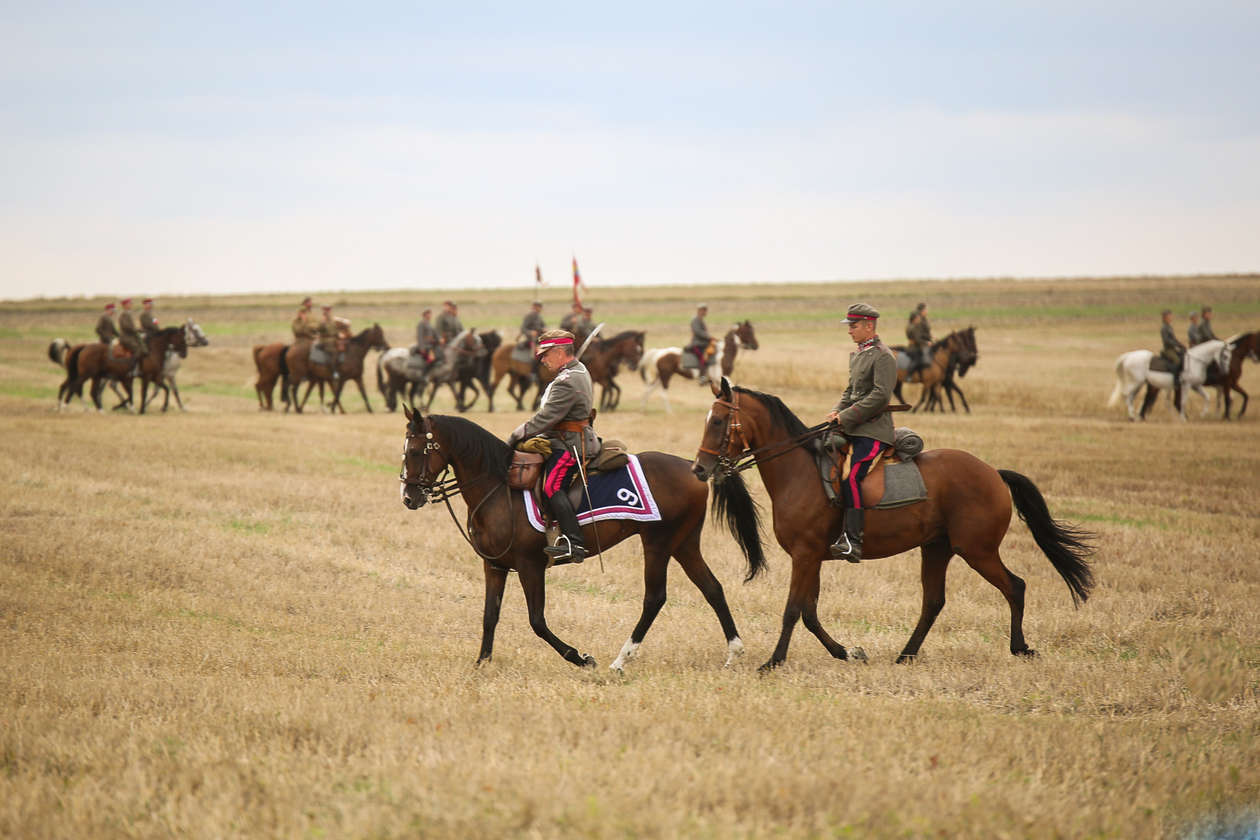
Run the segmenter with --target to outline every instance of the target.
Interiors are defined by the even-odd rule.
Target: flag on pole
[[[584,292],[587,288],[581,278],[577,261],[575,255],[573,258],[573,296],[576,303],[581,303],[579,289]]]
[[[540,267],[536,262],[535,275],[536,288],[542,288],[545,284],[541,275]]]

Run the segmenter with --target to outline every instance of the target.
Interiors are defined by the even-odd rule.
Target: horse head
[[[692,466],[692,472],[703,482],[712,477],[722,478],[733,473],[735,462],[765,437],[768,426],[769,413],[757,392],[732,387],[727,377],[722,376],[719,382],[710,384],[716,398],[708,413],[697,455]]]
[[[185,337],[185,342],[188,347],[199,347],[206,346],[210,343],[208,338],[200,326],[191,318],[187,318],[183,326]]]
[[[390,349],[382,328],[378,323],[374,323],[371,327],[367,329],[359,335],[366,341],[368,349],[373,349],[384,352]]]
[[[758,350],[759,346],[751,320],[747,320],[737,323],[735,330],[736,335],[743,346],[750,350]]]
[[[400,477],[402,502],[408,509],[415,510],[426,504],[438,481],[438,477],[446,468],[448,463],[432,422],[420,411],[414,411],[404,402],[404,412],[407,423]]]

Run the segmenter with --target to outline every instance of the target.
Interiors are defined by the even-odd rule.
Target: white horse
[[[1146,410],[1153,401],[1157,390],[1173,388],[1174,378],[1171,373],[1151,370],[1150,365],[1156,354],[1149,350],[1135,350],[1120,355],[1115,361],[1116,383],[1106,405],[1114,406],[1123,398],[1126,403],[1129,420],[1134,421],[1144,418]],[[1181,392],[1179,399],[1179,418],[1186,421],[1186,400],[1189,390],[1193,390],[1206,400],[1200,416],[1206,416],[1210,409],[1208,394],[1203,387],[1210,363],[1220,359],[1225,342],[1218,340],[1212,340],[1187,349],[1185,363],[1181,377]],[[1148,393],[1140,413],[1135,409],[1134,401],[1143,384],[1147,386]]]

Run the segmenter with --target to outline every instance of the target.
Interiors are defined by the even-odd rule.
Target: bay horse
[[[477,665],[490,660],[507,574],[516,570],[525,596],[531,628],[565,660],[580,667],[594,667],[595,659],[559,639],[545,621],[545,582],[548,560],[544,553],[545,537],[528,523],[523,492],[509,489],[506,482],[513,451],[492,433],[462,417],[422,414],[404,406],[407,421],[400,478],[402,503],[413,511],[431,501],[444,501],[455,519],[448,497],[462,495],[467,506],[467,540],[484,565],[485,597],[481,645]],[[634,656],[666,599],[668,561],[673,556],[716,613],[727,645],[727,665],[744,649],[720,585],[701,554],[700,541],[708,497],[707,485],[696,482],[685,459],[655,451],[637,455],[662,516],[659,521],[605,520],[582,528],[587,545],[609,548],[638,533],[644,552],[644,595],[641,616],[611,667],[618,671]],[[714,511],[736,539],[747,561],[746,582],[766,567],[759,536],[759,513],[737,476],[730,481],[720,504],[715,498]]]
[[[1088,599],[1094,577],[1087,558],[1093,552],[1091,534],[1053,519],[1037,486],[1029,479],[1010,470],[996,470],[966,451],[937,449],[915,456],[929,497],[924,501],[889,510],[867,509],[865,523],[864,560],[891,556],[918,546],[921,554],[922,607],[918,623],[896,660],[899,664],[915,660],[925,637],[945,603],[945,578],[950,559],[956,554],[1003,594],[1010,608],[1010,650],[1013,655],[1033,656],[1022,631],[1025,583],[1004,565],[998,550],[1011,520],[1012,504],[1029,527],[1038,546],[1066,582],[1075,606]],[[793,628],[799,618],[835,659],[847,659],[847,650],[823,629],[817,613],[821,564],[830,558],[829,545],[841,532],[843,508],[832,506],[826,498],[809,439],[832,428],[822,424],[809,430],[777,396],[734,387],[723,377],[707,417],[693,470],[701,482],[713,477],[716,498],[725,494],[724,483],[740,469],[756,465],[771,498],[775,538],[792,559],[791,580],[778,643],[762,670],[773,669],[785,661]],[[876,471],[862,483],[864,506],[877,504],[883,492],[883,471]]]
[[[59,388],[57,398],[57,411],[61,410],[64,402],[67,406],[72,396],[79,396],[82,400],[82,382],[75,391],[67,394],[68,389],[72,383],[72,379],[69,375],[69,361],[72,350],[86,345],[71,345],[68,340],[59,337],[54,339],[49,345],[48,354],[51,361],[62,369],[66,376]],[[126,396],[119,389],[119,381],[115,379],[108,379],[109,385],[119,401],[118,407],[125,405]]]
[[[515,399],[517,411],[525,411],[524,398],[530,387],[537,384],[539,390],[535,400],[537,404],[544,384],[540,377],[549,375],[545,367],[533,361],[526,362],[513,357],[514,343],[504,342],[490,355],[490,379],[487,389],[489,411],[493,412],[493,396],[499,384],[505,376],[509,379],[506,388],[508,395]]]
[[[147,352],[141,359],[139,367],[141,383],[141,400],[139,413],[144,415],[148,402],[148,386],[153,383],[155,398],[158,388],[164,387],[163,381],[168,349],[173,351],[181,358],[186,358],[188,349],[184,327],[182,326],[162,328],[146,336]],[[165,404],[162,410],[166,410]]]
[[[105,380],[112,380],[122,385],[125,396],[116,409],[125,407],[132,401],[133,387],[132,367],[134,359],[130,354],[117,355],[121,346],[116,340],[110,344],[95,342],[80,344],[70,349],[66,357],[67,376],[58,393],[58,410],[69,405],[70,399],[76,395],[81,395],[83,385],[90,380],[91,384],[89,391],[90,397],[98,412],[102,411],[101,394]]]
[[[593,384],[601,384],[600,411],[614,411],[619,403],[621,391],[614,378],[623,362],[631,369],[636,371],[643,356],[645,331],[625,330],[607,339],[596,337],[581,356],[581,361],[587,368]]]
[[[1243,403],[1237,416],[1240,420],[1245,413],[1249,400],[1249,395],[1239,384],[1244,359],[1249,359],[1255,362],[1260,362],[1260,330],[1233,336],[1225,342],[1228,355],[1228,366],[1216,377],[1209,377],[1205,384],[1220,388],[1224,399],[1224,418],[1229,421],[1231,408],[1231,391],[1236,391],[1242,395]]]
[[[948,399],[950,412],[956,412],[955,393],[960,400],[966,413],[970,413],[969,405],[962,390],[957,383],[954,377],[963,378],[972,366],[978,362],[978,349],[975,341],[974,326],[970,326],[966,329],[958,332],[963,342],[964,352],[957,357],[952,359],[940,384],[930,392],[925,410],[932,413],[939,407],[943,414],[944,408],[944,401],[941,395]]]
[[[929,350],[930,365],[916,372],[917,379],[909,379],[907,370],[898,365],[898,381],[892,392],[899,402],[905,402],[901,392],[903,382],[920,382],[923,386],[918,400],[910,411],[915,412],[926,405],[930,408],[932,397],[939,401],[936,391],[946,382],[951,370],[961,367],[965,363],[968,368],[975,362],[975,355],[964,334],[967,331],[954,331],[932,344]],[[897,347],[891,349],[905,353],[904,348]]]
[[[256,345],[251,350],[258,376],[254,385],[259,402],[259,410],[273,411],[273,394],[277,383],[285,380],[281,386],[281,400],[287,407],[289,403],[289,389],[287,379],[288,370],[285,360],[290,345],[280,342]]]
[[[323,364],[312,364],[309,359],[311,346],[309,342],[298,342],[290,346],[285,353],[285,363],[288,369],[289,401],[297,412],[301,413],[305,403],[316,383],[327,383],[331,385],[333,398],[328,410],[334,412],[339,408],[344,415],[345,409],[340,403],[341,390],[346,382],[353,381],[358,387],[368,412],[372,411],[362,380],[365,357],[369,350],[387,351],[389,347],[380,324],[375,323],[347,340],[344,353],[337,367],[338,378],[334,378],[332,366]],[[308,381],[307,390],[301,401],[297,401],[297,391],[302,381]]]
[[[699,371],[682,367],[682,347],[667,347],[650,351],[645,355],[640,369],[641,377],[648,386],[642,397],[642,406],[646,408],[648,397],[659,388],[667,413],[672,413],[667,392],[670,380],[674,376],[697,380]],[[724,336],[718,353],[705,371],[707,378],[714,383],[722,376],[730,378],[733,373],[735,359],[740,349],[758,350],[759,346],[753,326],[748,319],[734,325]]]
[[[181,359],[186,358],[186,354],[181,354],[168,350],[157,386],[163,388],[164,392],[163,406],[161,410],[165,412],[168,408],[170,396],[174,394],[178,406],[181,411],[185,410],[182,401],[176,382],[176,376],[181,366]],[[210,341],[200,326],[190,316],[183,324],[184,335],[186,348],[209,346]]]

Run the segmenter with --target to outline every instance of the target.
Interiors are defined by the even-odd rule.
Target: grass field
[[[1131,424],[1106,403],[1116,354],[1157,344],[1160,308],[1174,308],[1180,333],[1189,308],[1214,303],[1218,335],[1260,328],[1258,276],[595,290],[596,320],[648,330],[648,347],[681,343],[697,297],[710,303],[710,328],[751,318],[762,348],[738,358],[737,381],[781,396],[807,423],[817,422],[844,388],[849,346],[839,318],[849,303],[866,299],[886,312],[882,334],[897,339],[915,301],[929,300],[936,335],[975,323],[981,361],[962,383],[974,413],[899,417],[934,447],[957,447],[1033,478],[1057,515],[1097,532],[1095,596],[1075,611],[1065,586],[1018,521],[1003,544],[1006,564],[1028,582],[1025,632],[1040,658],[1019,661],[1007,653],[1007,607],[998,592],[957,561],[948,582],[948,602],[914,666],[892,664],[919,616],[918,556],[825,566],[819,616],[841,643],[866,649],[869,665],[836,662],[800,627],[784,669],[757,676],[777,637],[791,563],[770,538],[768,575],[741,585],[743,562],[730,536],[710,522],[702,542],[750,653],[728,669],[718,622],[696,589],[674,569],[667,604],[624,676],[607,670],[638,616],[643,584],[637,540],[549,576],[549,625],[601,664],[584,672],[564,662],[530,631],[519,587],[510,580],[492,664],[473,669],[481,628],[482,568],[442,508],[404,509],[396,479],[404,425],[369,384],[374,415],[352,394],[347,416],[260,414],[252,386],[251,344],[283,339],[296,301],[273,296],[159,300],[162,321],[198,320],[213,343],[190,353],[180,377],[186,414],[52,413],[59,373],[46,356],[51,338],[89,339],[101,301],[37,301],[0,304],[0,516],[0,837],[920,837],[1244,837],[1260,822],[1260,404],[1238,423],[1198,418],[1198,396],[1184,425],[1161,400],[1147,424]],[[642,407],[638,376],[622,372],[623,408],[598,420],[602,433],[644,448],[694,456],[711,396],[687,382],[672,387],[673,415],[657,399]],[[409,344],[419,309],[448,295],[385,292],[326,296],[359,327],[380,321],[393,345]],[[512,329],[525,309],[529,292],[457,292],[465,325]],[[469,416],[503,437],[524,418],[502,399],[494,413]],[[558,321],[564,290],[553,291],[543,315]],[[1260,391],[1260,369],[1247,362],[1242,384]]]

